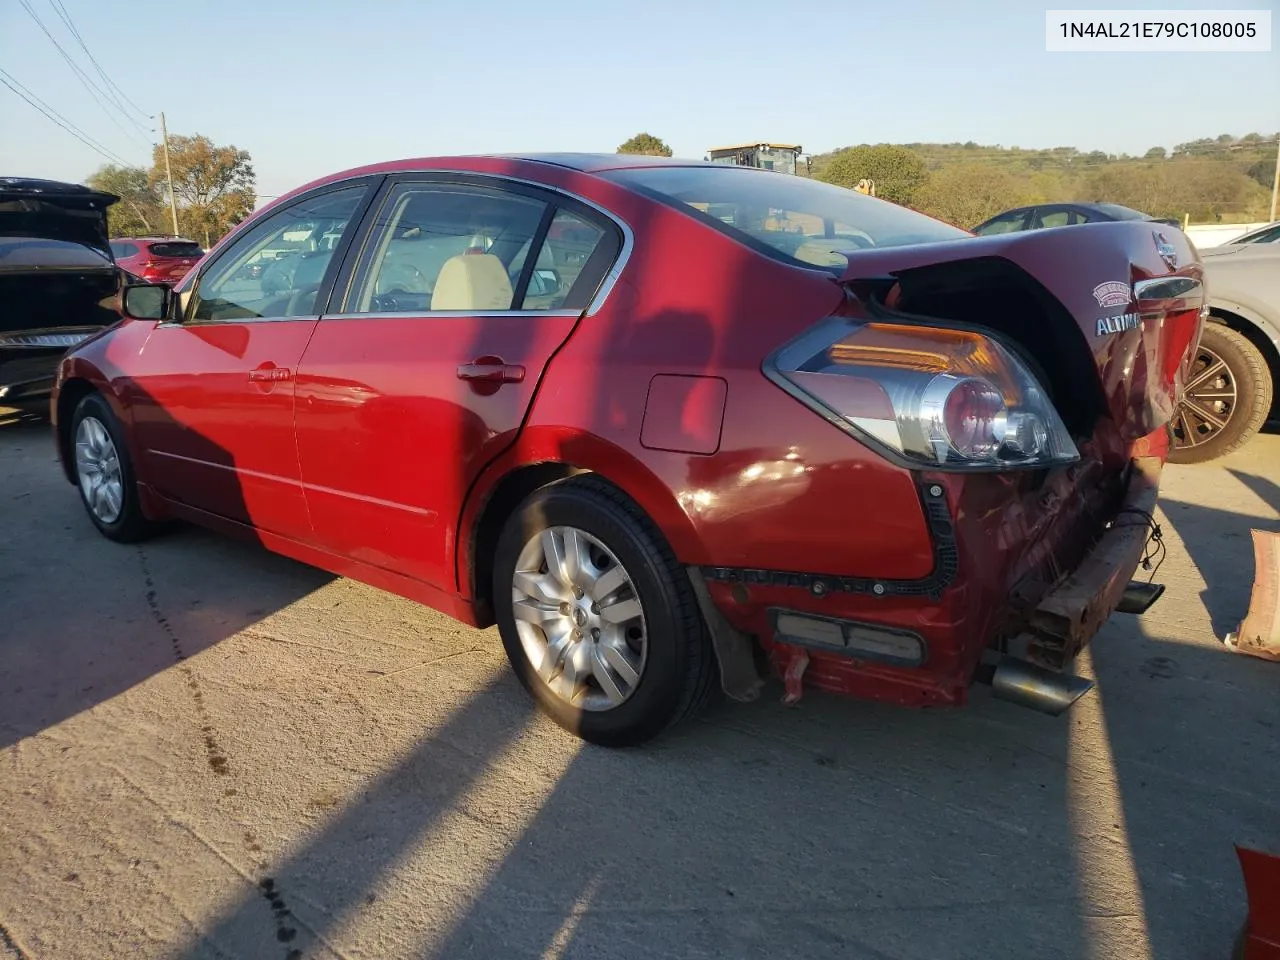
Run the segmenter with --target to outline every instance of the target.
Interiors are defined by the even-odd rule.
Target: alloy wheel
[[[119,456],[110,434],[103,423],[94,416],[84,416],[77,428],[75,442],[75,460],[79,485],[87,507],[101,523],[110,524],[119,519],[123,506],[123,483]]]
[[[1190,376],[1172,423],[1173,441],[1176,447],[1193,447],[1205,443],[1220,434],[1226,427],[1236,407],[1237,397],[1237,385],[1231,370],[1223,359],[1213,351],[1201,346],[1197,352]]]
[[[648,638],[644,613],[633,579],[619,560],[600,540],[574,526],[549,527],[527,541],[519,556],[513,577],[512,596],[515,625],[525,656],[543,682],[557,697],[586,711],[605,711],[619,706],[634,693],[643,674],[647,658]]]

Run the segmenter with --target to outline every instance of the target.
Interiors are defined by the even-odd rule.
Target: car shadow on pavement
[[[1219,640],[1228,632],[1236,628],[1248,608],[1253,585],[1253,562],[1252,529],[1280,533],[1280,519],[1260,517],[1206,505],[1162,498],[1160,508],[1168,522],[1176,531],[1205,583],[1201,598],[1210,616],[1213,632]],[[1280,487],[1265,478],[1232,469],[1228,471],[1274,509],[1280,510]]]
[[[330,575],[201,530],[179,526],[141,544],[125,545],[106,540],[91,524],[75,488],[62,476],[49,421],[24,419],[0,427],[0,460],[6,467],[0,546],[0,608],[5,612],[0,637],[0,749],[45,730],[173,667],[331,581]],[[182,567],[181,599],[157,597],[156,582],[172,564]],[[33,558],[59,556],[57,565],[34,562]]]

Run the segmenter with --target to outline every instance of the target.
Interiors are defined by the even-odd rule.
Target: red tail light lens
[[[901,324],[855,322],[832,317],[782,348],[766,363],[765,371],[774,382],[842,428],[915,465],[957,470],[1041,467],[1078,460],[1078,452],[1058,414],[1026,365],[1012,351],[990,336],[974,331]]]

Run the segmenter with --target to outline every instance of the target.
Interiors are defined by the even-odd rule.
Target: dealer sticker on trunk
[[[1094,288],[1093,295],[1101,308],[1126,305],[1131,301],[1132,294],[1129,285],[1120,281],[1103,282]]]

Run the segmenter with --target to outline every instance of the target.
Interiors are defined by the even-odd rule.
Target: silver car
[[[1196,463],[1215,459],[1235,450],[1252,438],[1267,420],[1280,413],[1273,409],[1276,382],[1280,379],[1280,242],[1231,243],[1201,250],[1207,291],[1210,298],[1211,322],[1206,324],[1182,404],[1172,424],[1174,447],[1170,460],[1181,463]]]

